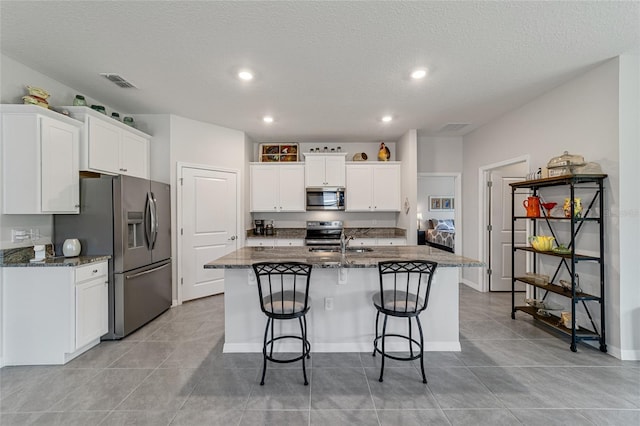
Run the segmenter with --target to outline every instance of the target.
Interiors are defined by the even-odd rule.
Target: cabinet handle
[[[96,274],[98,271],[98,269],[95,269],[91,272],[94,274]]]
[[[78,208],[80,208],[80,206],[81,205],[77,204],[73,207]]]

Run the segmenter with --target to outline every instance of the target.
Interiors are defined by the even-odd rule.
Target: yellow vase
[[[574,217],[581,217],[582,215],[582,210],[583,210],[581,202],[581,198],[574,198],[573,204],[574,212]],[[569,198],[565,198],[565,203],[564,201],[563,210],[566,218],[567,217],[571,217],[571,202]]]

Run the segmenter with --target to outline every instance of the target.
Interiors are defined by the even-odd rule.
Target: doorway
[[[462,251],[462,203],[461,194],[462,190],[461,185],[462,180],[460,173],[418,173],[417,198],[418,228],[422,231],[427,231],[429,219],[453,219],[455,230],[455,237],[454,250],[455,254],[461,255]],[[449,196],[454,198],[450,209],[441,208],[435,210],[431,208],[430,197],[443,198],[448,198]]]
[[[481,187],[483,204],[481,217],[480,239],[482,259],[487,266],[482,278],[482,291],[497,292],[511,291],[512,276],[511,261],[512,244],[511,239],[512,216],[511,207],[511,190],[510,183],[524,180],[528,170],[528,156],[486,166],[481,169]],[[522,221],[518,221],[514,232],[516,244],[526,244],[526,224]],[[516,271],[516,275],[524,273],[526,260],[524,252],[517,252],[516,257],[523,256],[517,264],[522,266],[522,271]],[[523,201],[524,195],[517,194],[515,201],[515,209]],[[516,291],[525,291],[524,284],[517,283]]]
[[[178,297],[179,303],[224,292],[224,269],[204,269],[204,264],[227,254],[237,249],[238,239],[238,218],[239,204],[238,171],[214,169],[203,166],[182,165],[178,164],[178,232],[179,284]]]

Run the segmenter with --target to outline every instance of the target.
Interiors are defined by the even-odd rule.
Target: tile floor
[[[515,322],[509,318],[510,294],[482,294],[461,285],[460,321],[462,352],[426,353],[427,385],[422,384],[416,363],[388,362],[383,383],[377,382],[379,357],[373,358],[370,353],[314,353],[310,361],[309,386],[303,386],[300,364],[273,367],[267,371],[266,386],[259,386],[260,354],[222,354],[224,325],[223,296],[215,296],[187,303],[171,310],[126,339],[116,342],[104,342],[65,366],[6,367],[0,370],[0,421],[1,425],[254,425],[515,425],[640,425],[640,362],[624,362],[580,344],[578,353],[569,352],[568,341],[535,324],[522,313]]]

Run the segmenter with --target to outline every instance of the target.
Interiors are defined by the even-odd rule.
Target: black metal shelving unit
[[[511,183],[512,193],[512,306],[511,316],[513,320],[517,311],[529,314],[546,325],[571,337],[570,351],[577,352],[577,341],[597,340],[601,351],[606,353],[605,316],[605,289],[604,226],[603,214],[604,210],[604,181],[608,175],[585,175],[575,176],[569,175]],[[516,191],[525,190],[534,196],[538,196],[544,187],[567,186],[569,191],[568,198],[573,201],[576,197],[576,190],[592,196],[583,211],[582,217],[576,217],[573,203],[571,203],[570,217],[555,217],[544,214],[539,217],[515,216],[515,205]],[[533,286],[534,296],[537,300],[537,291],[543,292],[542,300],[546,298],[549,292],[569,298],[571,302],[571,328],[565,327],[556,315],[541,316],[533,306],[515,306],[515,285],[518,281]],[[515,226],[517,220],[531,220],[533,225],[533,235],[537,235],[540,222],[546,223],[557,244],[558,240],[556,230],[569,228],[570,238],[566,245],[570,253],[541,252],[531,247],[515,245]],[[529,277],[516,277],[515,268],[515,254],[518,250],[533,253],[533,272],[537,274],[538,256],[548,256],[557,258],[558,265],[548,284],[543,284]],[[599,264],[600,289],[597,295],[577,291],[576,273],[578,265],[583,262],[595,262]],[[577,252],[576,239],[583,227],[594,225],[598,228],[599,238],[598,255],[588,255]],[[581,327],[576,324],[576,307],[581,303],[589,319],[592,329]],[[585,301],[596,301],[600,308],[600,327],[597,326]],[[562,270],[567,271],[571,279],[571,289],[566,289],[557,283]]]

